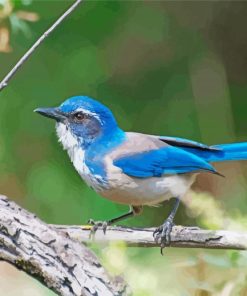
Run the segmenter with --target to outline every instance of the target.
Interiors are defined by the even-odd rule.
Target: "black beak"
[[[65,120],[66,118],[65,114],[62,112],[57,108],[38,108],[33,111],[36,112],[46,117],[54,119],[57,121],[61,121],[60,122]]]

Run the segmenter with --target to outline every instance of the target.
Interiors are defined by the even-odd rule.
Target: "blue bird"
[[[180,201],[193,183],[198,173],[205,172],[218,174],[210,162],[216,162],[247,159],[247,143],[238,143],[209,146],[193,141],[181,138],[149,135],[140,133],[123,131],[118,125],[111,111],[105,106],[99,102],[86,96],[76,96],[68,99],[59,106],[54,108],[39,108],[34,111],[42,115],[56,120],[56,130],[59,140],[67,151],[70,158],[76,170],[89,186],[102,196],[117,203],[130,205],[130,212],[105,222],[95,222],[91,220],[95,232],[98,227],[103,227],[104,233],[107,226],[126,218],[140,214],[144,205],[155,205],[171,198],[175,198],[175,204],[170,214],[163,224],[154,231],[154,239],[161,244],[161,250],[170,243],[170,235],[172,230],[174,217],[178,208]]]

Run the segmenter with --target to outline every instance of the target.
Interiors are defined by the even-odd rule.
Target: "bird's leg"
[[[95,221],[92,219],[89,220],[88,223],[93,226],[91,230],[91,234],[94,234],[100,226],[101,227],[102,227],[104,233],[106,232],[107,226],[114,224],[117,222],[124,220],[130,217],[136,216],[142,213],[142,206],[130,206],[130,211],[117,217],[109,220],[107,221]]]
[[[160,241],[161,247],[161,253],[163,256],[163,249],[165,246],[170,244],[171,238],[171,234],[172,228],[174,225],[173,221],[176,213],[179,206],[180,200],[179,198],[175,198],[175,203],[173,208],[168,217],[164,222],[162,225],[157,228],[156,229],[153,234],[155,241],[158,242]]]

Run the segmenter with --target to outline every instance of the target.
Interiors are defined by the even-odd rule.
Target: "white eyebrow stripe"
[[[102,122],[98,114],[94,112],[92,112],[88,110],[81,108],[79,108],[75,110],[76,112],[81,111],[86,114],[90,115],[96,118],[100,121],[101,124]]]

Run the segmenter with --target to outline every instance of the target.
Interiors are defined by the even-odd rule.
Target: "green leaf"
[[[31,36],[31,31],[29,27],[26,22],[18,18],[16,14],[14,13],[12,14],[11,14],[9,18],[11,26],[13,33],[16,33],[20,31],[24,34],[27,38]]]
[[[18,6],[18,7],[22,5],[27,6],[31,4],[32,4],[33,0],[12,0],[12,4],[13,2],[14,6]],[[1,1],[7,1],[5,0],[0,0]]]

